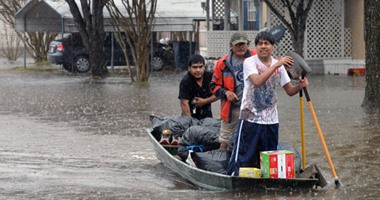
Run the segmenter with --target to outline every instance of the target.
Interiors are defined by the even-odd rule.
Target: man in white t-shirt
[[[243,64],[244,82],[244,87],[238,127],[235,139],[233,151],[231,157],[227,171],[228,174],[238,176],[239,167],[259,167],[259,152],[258,147],[262,151],[276,150],[278,143],[278,134],[279,124],[277,108],[277,100],[276,87],[282,86],[288,95],[293,96],[309,84],[307,78],[299,79],[297,86],[292,84],[284,66],[292,66],[294,61],[291,56],[285,56],[276,61],[271,55],[274,48],[275,41],[271,33],[265,31],[259,33],[255,39],[255,43],[257,54],[246,59]]]

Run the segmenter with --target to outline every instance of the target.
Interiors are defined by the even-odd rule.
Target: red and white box
[[[286,150],[279,150],[275,151],[265,151],[261,152],[260,157],[260,162],[261,174],[263,178],[295,178],[295,169],[294,154],[292,151]]]

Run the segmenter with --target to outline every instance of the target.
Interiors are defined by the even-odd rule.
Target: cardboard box
[[[295,178],[295,169],[294,154],[292,151],[286,150],[279,150],[277,151],[264,151],[260,153],[260,164],[262,177],[267,178]]]
[[[243,177],[260,178],[261,176],[261,170],[257,168],[245,167],[240,167],[239,170],[239,176],[242,177]]]

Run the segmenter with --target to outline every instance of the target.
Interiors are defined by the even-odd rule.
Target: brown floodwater
[[[380,199],[380,161],[379,157],[380,129],[380,121],[379,112],[362,110],[361,105],[364,95],[365,81],[364,77],[352,77],[343,75],[309,76],[310,84],[308,88],[312,103],[338,176],[344,187],[340,189],[335,189],[334,181],[308,106],[305,98],[304,104],[307,164],[317,164],[330,184],[323,189],[307,191],[264,191],[260,190],[238,192],[210,191],[197,188],[162,165],[156,158],[148,139],[145,129],[150,126],[149,115],[173,116],[179,115],[178,84],[185,72],[166,71],[153,73],[148,84],[131,84],[127,77],[112,77],[102,80],[93,81],[87,76],[70,74],[60,70],[48,72],[22,72],[14,70],[1,70],[0,75],[0,199],[192,199]],[[299,96],[288,97],[283,90],[279,90],[280,140],[291,144],[301,151]],[[219,102],[213,104],[214,116],[219,117]]]

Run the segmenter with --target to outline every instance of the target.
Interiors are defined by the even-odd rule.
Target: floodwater
[[[360,107],[364,96],[365,81],[363,77],[333,76],[309,76],[310,85],[308,89],[313,106],[339,179],[345,187],[335,190],[334,180],[305,98],[304,105],[307,164],[317,164],[330,184],[323,189],[303,191],[296,190],[288,191],[263,190],[238,192],[210,191],[197,188],[165,167],[157,160],[144,130],[150,126],[149,115],[154,114],[162,116],[179,114],[178,84],[185,72],[153,72],[148,84],[130,84],[129,78],[111,77],[104,80],[92,81],[88,76],[72,75],[60,70],[48,72],[23,72],[15,70],[1,70],[0,75],[0,199],[237,199],[380,199],[380,193],[380,148],[380,120],[379,113],[366,111]],[[280,140],[291,144],[301,151],[299,107],[300,103],[298,95],[289,98],[283,90],[279,90]],[[219,116],[219,103],[213,104],[214,116]]]

